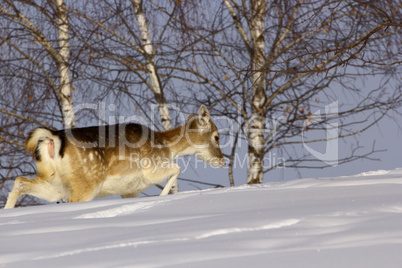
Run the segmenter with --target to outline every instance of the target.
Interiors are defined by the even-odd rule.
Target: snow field
[[[0,267],[310,267],[396,267],[402,267],[402,168],[391,171],[378,171],[347,177],[295,180],[282,183],[269,183],[261,185],[187,192],[169,196],[114,200],[97,200],[83,203],[57,204],[0,211]]]

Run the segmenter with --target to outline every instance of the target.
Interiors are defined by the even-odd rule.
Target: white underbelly
[[[140,176],[133,174],[128,174],[121,176],[107,176],[105,181],[102,186],[100,191],[97,197],[102,197],[112,195],[128,195],[137,193],[153,185],[152,183],[144,179]]]

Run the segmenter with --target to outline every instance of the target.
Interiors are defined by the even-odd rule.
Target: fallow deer
[[[167,194],[180,173],[180,168],[174,159],[184,155],[194,155],[216,167],[221,167],[225,165],[225,161],[219,145],[219,133],[217,128],[210,118],[210,113],[205,106],[201,105],[197,115],[189,115],[184,125],[171,130],[159,132],[153,131],[145,126],[131,123],[70,129],[54,131],[44,128],[36,128],[29,135],[25,144],[26,149],[36,157],[37,175],[33,180],[21,176],[17,177],[8,198],[5,208],[13,208],[21,195],[28,194],[52,202],[63,200],[71,202],[89,201],[96,197],[101,197],[111,195],[120,195],[124,197],[135,197],[140,192],[152,185],[157,184],[169,179],[161,195]]]

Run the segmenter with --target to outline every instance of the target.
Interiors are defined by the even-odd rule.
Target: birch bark
[[[160,82],[158,75],[154,57],[155,53],[152,43],[151,37],[145,13],[143,9],[143,0],[131,0],[132,3],[135,10],[137,20],[140,31],[142,45],[144,52],[143,52],[146,62],[146,67],[149,73],[150,83],[150,88],[154,95],[158,105],[158,109],[162,124],[164,130],[168,130],[172,128],[172,124],[170,116],[168,107],[163,93],[163,89]],[[169,193],[174,193],[178,192],[178,185],[177,180],[172,187]]]
[[[76,124],[75,116],[73,107],[72,92],[69,65],[70,52],[69,39],[69,29],[66,8],[64,0],[56,0],[55,4],[57,12],[55,21],[52,21],[53,25],[57,28],[59,48],[54,47],[37,26],[22,13],[18,10],[13,1],[4,1],[11,7],[7,10],[4,6],[0,6],[0,11],[17,22],[27,30],[45,50],[57,66],[58,70],[58,75],[59,85],[53,82],[52,78],[48,77],[48,82],[58,98],[59,104],[63,119],[63,124],[65,128],[73,128]],[[13,9],[16,12],[12,12]]]
[[[72,94],[72,90],[70,74],[69,65],[70,52],[69,35],[69,31],[68,18],[66,10],[66,6],[64,0],[56,0],[57,15],[57,25],[58,35],[59,51],[58,53],[60,57],[57,58],[58,71],[59,71],[60,100],[64,126],[66,128],[74,128],[76,125],[73,103]]]
[[[131,0],[134,7],[138,24],[140,31],[142,44],[144,51],[144,56],[146,60],[146,67],[149,72],[150,82],[151,86],[150,88],[153,93],[158,104],[158,108],[164,130],[167,130],[172,128],[171,120],[166,102],[156,68],[154,56],[155,52],[153,47],[148,25],[144,11],[142,7],[144,2],[141,0]]]
[[[266,74],[262,69],[265,63],[265,43],[264,39],[265,21],[265,13],[268,0],[250,0],[251,16],[247,17],[248,34],[239,17],[236,12],[237,5],[232,0],[223,0],[234,21],[236,27],[248,50],[252,74],[251,77],[251,83],[252,97],[250,101],[251,111],[251,117],[247,119],[246,126],[248,145],[248,167],[247,184],[253,184],[262,183],[263,179],[263,169],[264,165],[263,161],[265,141],[264,139],[265,119],[265,106],[267,101],[266,92]]]
[[[267,0],[250,0],[252,15],[249,22],[250,33],[253,46],[251,55],[252,75],[252,92],[253,92],[251,104],[252,115],[247,128],[249,142],[248,151],[248,171],[247,184],[255,184],[262,183],[263,179],[263,151],[265,144],[264,138],[265,118],[266,88],[266,72],[263,72],[262,69],[265,63],[265,44],[264,40],[265,20],[265,12],[267,4]]]

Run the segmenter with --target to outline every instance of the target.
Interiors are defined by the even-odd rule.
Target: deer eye
[[[215,140],[218,144],[219,142],[219,138],[220,140],[219,136],[215,136]]]

